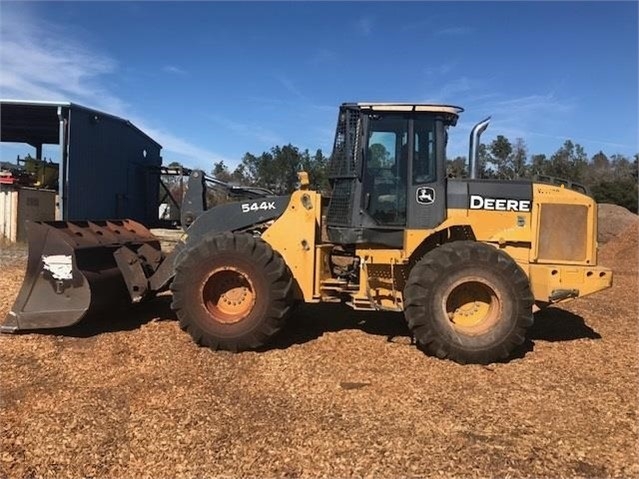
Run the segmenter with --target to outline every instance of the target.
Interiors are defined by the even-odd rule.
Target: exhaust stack
[[[478,150],[479,142],[481,134],[485,131],[489,124],[491,117],[487,117],[487,118],[476,124],[471,131],[470,135],[469,150],[469,171],[471,180],[477,178]]]

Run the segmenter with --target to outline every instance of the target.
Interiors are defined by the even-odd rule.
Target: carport
[[[162,160],[160,155],[161,145],[147,135],[128,120],[70,102],[0,100],[0,138],[1,142],[24,143],[35,148],[36,158],[42,159],[43,145],[59,145],[59,219],[70,220],[120,218],[130,218],[148,224],[156,223],[159,185],[159,170]]]

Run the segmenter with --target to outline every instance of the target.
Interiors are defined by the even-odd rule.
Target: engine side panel
[[[447,192],[447,208],[452,209],[463,209],[497,211],[507,211],[530,212],[532,207],[533,191],[533,186],[531,182],[526,180],[516,181],[490,180],[449,180]]]

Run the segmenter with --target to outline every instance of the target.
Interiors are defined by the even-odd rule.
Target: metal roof
[[[32,103],[2,102],[0,104],[0,141],[7,142],[27,143],[33,146],[44,144],[60,144],[58,109],[61,105],[56,104],[38,105]]]
[[[0,140],[4,142],[18,142],[32,144],[59,144],[59,120],[56,112],[59,107],[71,109],[81,109],[103,117],[110,118],[116,121],[122,122],[161,147],[159,143],[126,119],[75,103],[64,101],[41,101],[6,99],[0,99]]]
[[[460,107],[451,105],[441,104],[409,103],[396,103],[374,102],[360,102],[356,103],[346,103],[343,105],[355,105],[361,108],[370,109],[376,111],[412,111],[423,112],[446,113],[458,116],[464,109]]]
[[[27,100],[5,99],[0,99],[0,103],[5,104],[25,105],[40,106],[64,106],[68,107],[72,104],[70,102],[54,101],[39,101]]]

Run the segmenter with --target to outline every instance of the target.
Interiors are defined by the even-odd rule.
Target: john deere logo
[[[416,190],[416,201],[420,204],[427,205],[431,204],[435,202],[435,190],[430,187],[421,187]]]

